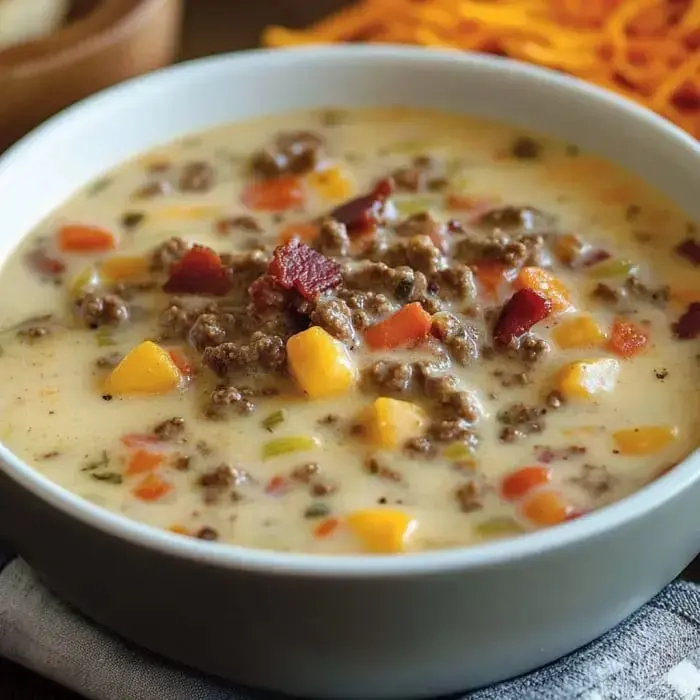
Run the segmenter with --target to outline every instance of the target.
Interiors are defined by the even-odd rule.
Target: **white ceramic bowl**
[[[241,682],[305,696],[381,699],[430,696],[492,683],[538,667],[592,640],[631,613],[677,575],[699,550],[700,458],[697,453],[666,476],[631,497],[580,520],[513,540],[466,549],[390,557],[322,557],[256,551],[184,539],[108,513],[52,484],[0,446],[0,533],[39,571],[56,591],[96,620],[144,646],[200,669]],[[693,218],[700,219],[700,149],[698,143],[655,115],[613,95],[560,75],[499,59],[392,47],[345,47],[237,54],[181,65],[106,91],[51,120],[0,159],[1,260],[39,220],[87,181],[129,157],[186,132],[229,121],[292,108],[331,106],[395,106],[429,107],[485,116],[545,132],[616,160],[669,194]]]

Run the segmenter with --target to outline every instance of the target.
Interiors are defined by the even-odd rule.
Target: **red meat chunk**
[[[526,332],[534,325],[548,316],[551,312],[551,302],[544,296],[530,289],[525,288],[516,292],[503,307],[495,326],[494,333],[494,341],[500,345],[507,345]]]
[[[168,293],[207,294],[205,295],[223,296],[231,290],[232,283],[217,253],[208,247],[195,244],[187,251],[183,257],[172,265],[169,278],[163,286],[163,290]]]
[[[268,268],[268,275],[274,279],[282,289],[294,289],[307,299],[314,299],[322,292],[338,286],[341,282],[340,264],[324,256],[308,246],[295,239],[285,244],[276,248]]]
[[[330,216],[337,221],[344,224],[350,234],[358,234],[373,230],[379,223],[383,214],[385,202],[392,192],[394,183],[389,179],[381,179],[369,194],[353,199],[341,205],[332,211]]]

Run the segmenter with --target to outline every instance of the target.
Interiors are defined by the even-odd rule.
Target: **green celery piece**
[[[319,445],[319,441],[315,438],[310,436],[287,436],[271,440],[265,443],[262,448],[262,456],[265,459],[285,454],[313,450]]]
[[[635,274],[638,270],[638,264],[626,259],[613,259],[599,263],[590,268],[587,274],[591,279],[619,278],[626,277]]]
[[[408,217],[426,211],[440,207],[442,199],[439,197],[427,195],[407,198],[403,199],[396,198],[392,199],[399,214],[403,217]]]
[[[521,534],[525,532],[525,528],[518,523],[512,518],[505,516],[497,516],[477,523],[474,527],[475,533],[481,537],[491,539],[496,538],[513,536]]]

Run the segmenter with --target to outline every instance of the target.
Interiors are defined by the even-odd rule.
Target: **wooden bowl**
[[[0,52],[0,151],[49,116],[92,93],[126,79],[167,65],[174,59],[179,45],[182,0],[74,0],[69,23],[62,29],[46,38],[11,47]]]

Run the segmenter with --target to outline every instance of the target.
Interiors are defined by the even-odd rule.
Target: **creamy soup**
[[[52,480],[100,506],[185,536],[268,549],[322,553],[393,553],[469,545],[555,525],[590,512],[641,488],[694,450],[699,427],[700,241],[692,224],[666,199],[622,170],[576,147],[463,117],[407,110],[299,112],[227,126],[182,139],[131,161],[87,187],[29,233],[0,275],[1,374],[0,426],[3,443]]]

